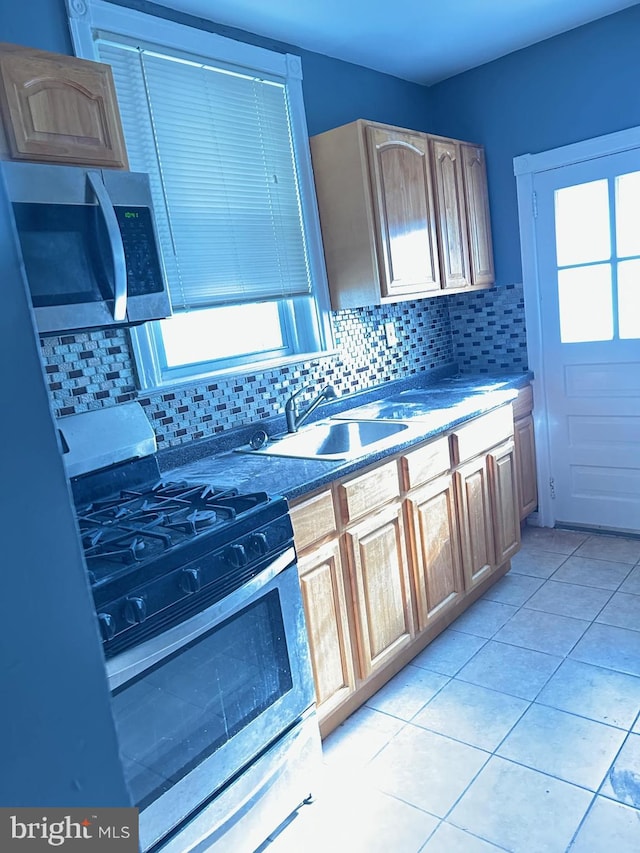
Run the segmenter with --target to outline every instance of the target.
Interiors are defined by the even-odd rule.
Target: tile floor
[[[266,853],[485,853],[500,851],[531,853],[639,853],[640,841],[640,540],[529,527],[523,531],[523,546],[506,575],[395,678],[324,741],[324,772],[313,803],[303,807],[264,849]]]

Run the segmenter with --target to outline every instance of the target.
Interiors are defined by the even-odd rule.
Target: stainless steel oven
[[[313,711],[314,700],[294,549],[289,548],[237,591],[159,635],[112,658],[106,663],[113,694],[113,708],[126,778],[135,801],[140,807],[140,833],[142,850],[153,850],[158,843],[163,850],[186,852],[220,845],[220,849],[251,852],[312,790],[313,779],[304,772],[319,745]],[[250,775],[239,789],[236,780],[248,771]]]
[[[103,467],[71,478],[78,521],[104,652],[123,766],[134,804],[139,806],[141,849],[145,853],[183,853],[212,850],[252,853],[281,822],[312,793],[321,758],[320,736],[315,715],[314,691],[291,523],[285,499],[261,492],[243,493],[206,484],[161,479],[155,456],[149,453],[149,424],[137,404],[128,404],[131,410],[123,414],[122,453],[145,453],[142,459],[104,462],[120,428],[111,410],[106,424],[96,424],[97,412],[58,421],[70,472],[85,469],[84,452]]]

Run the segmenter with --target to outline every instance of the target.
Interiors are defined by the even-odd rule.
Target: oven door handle
[[[180,623],[106,661],[106,666],[110,689],[114,690],[188,644],[237,611],[239,606],[244,606],[256,597],[279,575],[292,566],[297,572],[294,547],[288,547],[285,551],[269,563],[261,572],[224,598]]]

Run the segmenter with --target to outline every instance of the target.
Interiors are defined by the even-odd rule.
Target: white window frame
[[[187,377],[183,368],[173,376],[164,375],[150,323],[130,329],[140,388],[151,390],[223,375],[244,374],[332,355],[335,351],[331,321],[329,295],[302,91],[302,68],[300,56],[279,53],[100,0],[66,0],[69,23],[75,53],[78,57],[99,61],[94,38],[95,31],[104,31],[154,44],[161,48],[191,53],[210,58],[214,62],[228,63],[280,77],[286,81],[290,110],[292,135],[299,178],[299,187],[307,240],[309,265],[313,290],[310,309],[317,313],[318,337],[317,345],[314,350],[263,361],[241,361],[223,370],[199,372],[196,365]],[[292,315],[300,313],[294,309]]]

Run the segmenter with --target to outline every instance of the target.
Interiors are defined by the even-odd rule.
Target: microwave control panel
[[[163,291],[163,277],[160,267],[158,251],[150,208],[141,206],[125,206],[115,205],[115,211],[122,238],[125,253],[129,296],[138,296]]]

